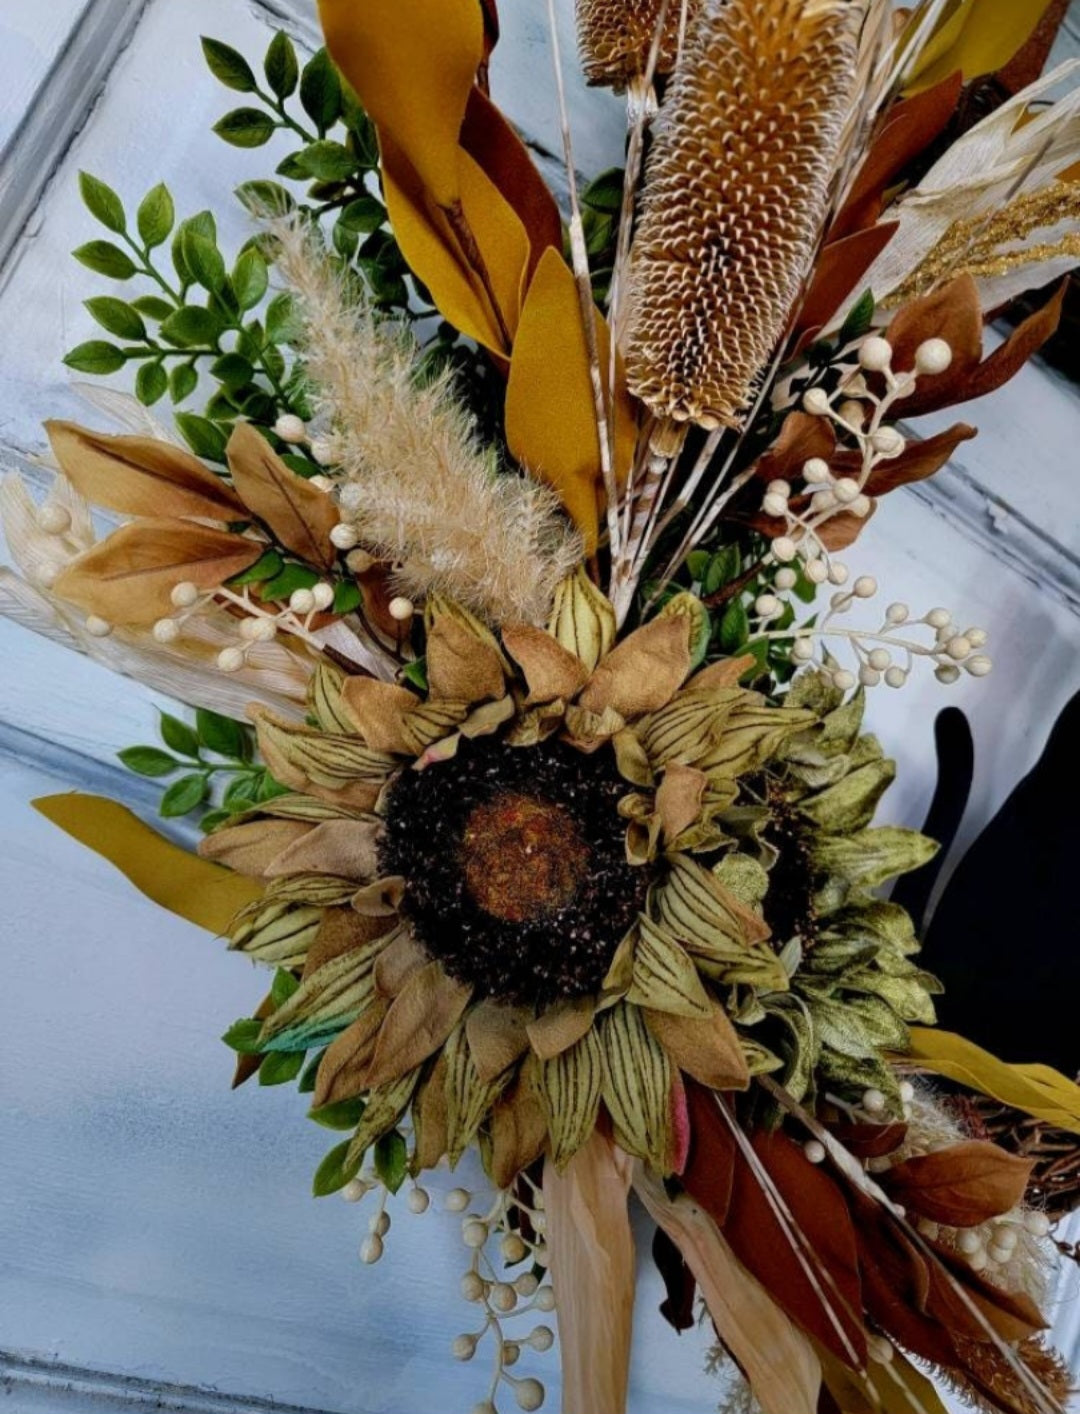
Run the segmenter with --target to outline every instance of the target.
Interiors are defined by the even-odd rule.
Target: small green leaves
[[[252,751],[250,729],[238,722],[214,712],[201,708],[196,711],[196,727],[199,743],[207,750],[232,760],[249,760]]]
[[[85,205],[96,219],[114,233],[121,234],[126,230],[126,219],[122,202],[117,193],[104,182],[86,172],[80,172],[79,177],[80,192]]]
[[[244,183],[236,189],[236,196],[250,213],[260,218],[267,215],[286,214],[295,209],[296,204],[290,193],[279,183],[268,180],[255,180]]]
[[[254,92],[257,87],[255,75],[247,61],[238,51],[221,41],[203,35],[201,41],[203,54],[210,71],[225,86],[237,92]]]
[[[276,550],[268,550],[249,568],[227,582],[229,587],[234,589],[275,579],[284,569],[285,563],[281,555]]]
[[[125,301],[111,296],[98,296],[85,301],[85,307],[99,325],[108,332],[122,339],[133,341],[140,341],[146,339],[146,328],[143,320],[138,311]]]
[[[169,386],[170,398],[174,404],[179,404],[186,400],[196,388],[198,381],[198,374],[192,363],[184,363],[175,366],[169,376]]]
[[[245,1018],[235,1022],[222,1036],[222,1041],[233,1050],[243,1055],[259,1053],[259,1039],[263,1024],[258,1018]]]
[[[182,246],[185,263],[194,281],[212,293],[220,293],[226,281],[226,269],[224,260],[217,245],[216,232],[206,230],[196,226],[186,225],[183,232]]]
[[[195,732],[188,724],[170,714],[162,712],[160,716],[159,729],[163,740],[168,747],[182,756],[197,759],[199,755],[199,742]]]
[[[213,130],[216,134],[231,145],[243,148],[254,148],[264,145],[272,136],[277,126],[272,117],[263,110],[246,107],[229,111],[214,125]]]
[[[123,351],[109,342],[100,340],[92,340],[79,345],[68,353],[63,360],[66,366],[78,372],[105,376],[118,371],[126,363],[126,357]]]
[[[624,182],[624,169],[614,167],[606,170],[589,183],[582,194],[582,203],[598,212],[609,214],[617,214],[621,208]]]
[[[155,778],[173,774],[182,765],[174,757],[156,747],[148,746],[134,746],[120,751],[118,755],[123,764],[130,770],[143,776]]]
[[[349,1160],[348,1156],[351,1145],[351,1140],[345,1140],[330,1151],[319,1165],[313,1180],[313,1192],[316,1197],[326,1196],[339,1191],[358,1174],[362,1161],[362,1155]]]
[[[407,1172],[408,1156],[406,1142],[401,1133],[395,1129],[384,1135],[376,1142],[374,1152],[374,1165],[376,1174],[390,1192],[396,1194],[404,1181]]]
[[[209,345],[214,346],[223,331],[221,319],[208,308],[191,305],[178,309],[161,323],[160,336],[167,342],[183,348]]]
[[[365,1103],[361,1097],[354,1097],[326,1105],[309,1111],[309,1118],[321,1125],[332,1130],[346,1131],[355,1129],[363,1115]]]
[[[203,774],[194,773],[183,777],[168,787],[163,796],[159,808],[159,812],[163,818],[175,818],[183,816],[194,810],[205,800],[209,790],[207,778]]]
[[[386,209],[378,199],[368,193],[364,193],[345,207],[338,222],[347,230],[356,234],[369,234],[379,229],[387,219]]]
[[[837,347],[842,349],[851,343],[864,337],[870,330],[876,306],[876,302],[872,290],[867,289],[849,310],[837,337]]]
[[[297,166],[302,175],[320,181],[332,182],[345,180],[356,171],[356,160],[344,145],[338,142],[325,139],[314,143],[303,149],[296,156]]]
[[[267,50],[264,62],[264,70],[268,84],[275,95],[282,101],[295,92],[299,79],[299,67],[295,49],[287,34],[279,32],[274,35]]]
[[[189,413],[176,413],[175,420],[177,428],[195,455],[220,464],[225,463],[226,435],[215,423],[204,417]]]
[[[259,1067],[258,1077],[260,1086],[273,1086],[290,1083],[297,1077],[303,1068],[305,1057],[304,1052],[282,1053],[267,1054]]]
[[[175,220],[175,209],[173,200],[168,188],[164,183],[158,183],[144,198],[137,211],[137,225],[140,237],[148,250],[163,244],[172,231]]]
[[[247,311],[255,307],[260,303],[267,291],[269,279],[267,263],[263,256],[255,249],[249,248],[238,257],[232,276],[232,288],[241,311]]]
[[[131,257],[113,243],[102,240],[95,240],[78,247],[73,253],[74,258],[89,269],[108,278],[119,280],[131,279],[137,272],[137,267]]]
[[[163,365],[159,362],[146,362],[141,365],[136,375],[135,390],[138,400],[146,407],[152,406],[164,396],[168,388],[168,376]]]
[[[342,111],[342,91],[340,78],[325,49],[320,49],[305,66],[300,83],[300,98],[304,110],[319,129],[320,135],[324,133],[336,122]]]
[[[283,968],[278,968],[275,972],[270,994],[271,1000],[275,1008],[283,1005],[295,993],[299,986],[299,982],[293,973]]]

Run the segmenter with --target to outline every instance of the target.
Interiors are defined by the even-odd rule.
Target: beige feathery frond
[[[586,77],[590,84],[608,86],[620,92],[644,75],[663,7],[662,0],[577,0],[576,9],[579,48]],[[684,0],[675,0],[668,0],[658,51],[655,73],[665,76],[674,69],[678,54],[680,30],[701,10],[703,0]]]
[[[545,621],[557,586],[581,559],[582,542],[559,511],[555,494],[531,478],[497,473],[491,457],[479,447],[471,419],[457,400],[449,374],[424,382],[419,378],[419,349],[409,332],[374,315],[356,285],[348,285],[307,228],[294,219],[280,219],[269,224],[279,244],[278,269],[298,299],[303,323],[303,349],[316,415],[328,423],[342,518],[355,527],[364,546],[393,563],[399,590],[418,601],[434,591],[455,599],[492,623],[515,620],[537,623]]]
[[[687,38],[686,51],[658,121],[656,141],[648,167],[642,217],[631,260],[626,362],[630,388],[659,417],[693,421],[704,427],[736,426],[787,322],[820,235],[841,136],[850,109],[863,6],[844,0],[707,0]]]

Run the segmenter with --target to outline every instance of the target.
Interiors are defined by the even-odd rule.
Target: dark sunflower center
[[[764,901],[764,915],[771,928],[774,941],[780,946],[797,935],[807,948],[817,942],[818,920],[814,900],[816,875],[806,834],[805,823],[778,792],[770,791],[770,820],[765,832],[765,839],[778,850],[778,857],[769,872],[769,888]]]
[[[475,807],[465,822],[461,855],[465,883],[476,904],[493,917],[517,924],[559,912],[572,902],[586,873],[590,852],[577,821],[566,807],[509,790]]]
[[[486,738],[462,743],[453,759],[402,773],[387,796],[380,868],[406,880],[402,909],[418,939],[453,977],[475,988],[476,994],[536,1007],[599,990],[618,945],[644,904],[649,875],[625,860],[625,821],[618,815],[618,802],[628,789],[607,749],[586,756],[557,741],[520,749]]]

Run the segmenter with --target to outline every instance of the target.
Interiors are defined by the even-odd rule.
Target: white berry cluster
[[[776,639],[790,641],[793,662],[803,665],[815,662],[826,679],[843,692],[859,686],[871,688],[883,683],[897,690],[906,684],[917,657],[933,662],[936,678],[945,685],[957,682],[964,671],[974,677],[985,677],[992,669],[992,659],[981,651],[988,639],[986,630],[976,627],[959,630],[948,610],[937,607],[916,618],[907,604],[900,602],[889,604],[877,626],[854,629],[836,623],[839,617],[849,612],[857,601],[872,599],[878,592],[878,583],[871,575],[857,577],[850,589],[833,593],[827,613],[812,627],[771,630],[767,626],[784,608],[775,594],[764,594],[756,600],[753,611],[751,639]],[[841,666],[828,648],[842,641],[847,644],[854,658],[854,670]]]
[[[820,387],[811,388],[801,397],[804,412],[832,421],[842,442],[856,446],[862,463],[853,474],[838,475],[821,456],[807,459],[801,469],[801,486],[795,488],[787,480],[773,480],[766,488],[761,508],[770,516],[785,521],[785,530],[771,542],[771,558],[777,566],[774,583],[781,592],[793,588],[798,579],[793,563],[801,561],[803,575],[813,583],[843,585],[849,577],[848,567],[831,554],[824,542],[824,527],[842,513],[865,519],[874,507],[866,488],[877,465],[902,454],[907,446],[904,436],[885,419],[895,401],[911,394],[920,376],[940,374],[948,368],[953,357],[949,344],[938,337],[927,340],[917,348],[914,370],[896,375],[891,368],[893,349],[885,338],[876,335],[866,338],[857,349],[857,363],[850,366],[833,394]],[[886,391],[876,395],[866,383],[865,373],[881,375]],[[793,496],[810,500],[796,511],[791,504]]]
[[[294,590],[286,604],[277,605],[253,601],[246,586],[239,594],[221,585],[205,592],[189,581],[180,581],[173,587],[170,597],[176,613],[158,620],[153,625],[152,636],[160,645],[169,645],[183,638],[185,623],[213,603],[227,603],[242,611],[236,622],[237,642],[220,650],[216,659],[217,668],[224,673],[236,673],[245,666],[251,653],[258,645],[273,642],[280,630],[313,643],[312,622],[316,615],[332,608],[335,592],[332,584],[321,580],[311,587]]]
[[[532,1185],[529,1202],[509,1191],[499,1193],[485,1213],[473,1211],[474,1194],[460,1186],[449,1191],[444,1199],[447,1212],[460,1216],[462,1241],[469,1253],[469,1264],[459,1283],[463,1298],[481,1308],[482,1322],[477,1330],[460,1334],[452,1343],[452,1354],[461,1361],[472,1361],[486,1336],[493,1339],[493,1371],[488,1397],[475,1406],[472,1414],[498,1414],[496,1399],[502,1386],[512,1392],[519,1410],[540,1410],[547,1391],[538,1379],[511,1374],[526,1347],[540,1353],[551,1350],[556,1336],[548,1324],[538,1324],[527,1334],[510,1338],[504,1330],[504,1322],[533,1313],[551,1314],[555,1308],[554,1290],[536,1274],[548,1265],[542,1192]],[[358,1252],[363,1263],[374,1264],[382,1259],[391,1225],[387,1188],[372,1171],[354,1178],[341,1192],[347,1202],[359,1202],[372,1192],[378,1193],[377,1206],[368,1223],[368,1234]],[[405,1199],[410,1212],[419,1215],[427,1211],[432,1200],[427,1190],[414,1183]],[[489,1250],[496,1243],[498,1255],[494,1259]]]
[[[313,461],[322,466],[334,466],[339,459],[338,449],[332,436],[314,434],[302,418],[294,414],[285,414],[280,416],[274,426],[275,435],[282,441],[291,445],[306,445]]]

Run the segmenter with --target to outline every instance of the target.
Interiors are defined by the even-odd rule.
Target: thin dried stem
[[[608,391],[604,388],[596,326],[597,313],[593,297],[587,250],[578,192],[568,108],[566,98],[554,0],[546,1],[571,213],[569,227],[573,269],[577,286],[583,331],[588,355],[598,434],[600,466],[606,501],[606,515],[611,555],[618,555],[621,545],[618,515],[618,492],[613,462],[613,441],[608,409],[614,405],[614,384]]]

